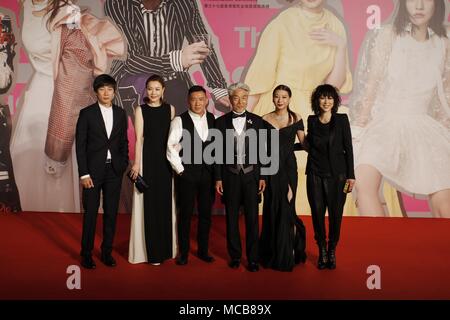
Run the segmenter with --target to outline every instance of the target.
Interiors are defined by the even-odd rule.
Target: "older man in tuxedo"
[[[227,235],[227,248],[231,259],[229,266],[235,269],[239,267],[242,254],[239,229],[239,209],[243,204],[246,227],[246,251],[249,271],[254,272],[259,270],[258,261],[258,232],[259,228],[258,215],[258,205],[259,199],[265,188],[265,180],[261,173],[261,166],[258,148],[260,144],[258,131],[264,127],[262,118],[246,110],[250,89],[245,83],[235,83],[228,88],[232,111],[222,116],[216,120],[216,128],[222,132],[224,144],[223,145],[225,156],[231,152],[233,156],[233,162],[223,161],[216,164],[215,169],[216,191],[223,196],[226,213]],[[256,139],[250,139],[251,131],[255,133]],[[232,138],[231,143],[227,137],[227,131]],[[250,153],[257,150],[257,154]],[[257,161],[252,161],[253,157]]]

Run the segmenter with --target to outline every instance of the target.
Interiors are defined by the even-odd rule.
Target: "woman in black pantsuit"
[[[336,257],[335,252],[339,237],[344,205],[346,200],[346,193],[351,191],[355,182],[351,132],[348,118],[346,114],[336,114],[341,101],[338,91],[332,86],[325,84],[317,87],[311,96],[311,104],[314,115],[308,117],[308,129],[307,142],[309,146],[309,151],[306,170],[307,180],[307,194],[311,209],[315,238],[319,248],[318,269],[336,269]],[[328,208],[329,225],[328,248],[326,239],[325,214]]]

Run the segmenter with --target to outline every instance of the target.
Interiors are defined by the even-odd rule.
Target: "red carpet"
[[[117,268],[107,268],[98,259],[100,242],[101,216],[98,223],[95,255],[97,270],[81,270],[81,290],[68,290],[66,286],[67,277],[66,270],[69,265],[79,264],[79,247],[81,231],[81,214],[36,213],[6,214],[2,213],[0,219],[0,299],[239,299],[443,299],[450,299],[450,220],[436,219],[368,218],[344,217],[341,240],[337,252],[337,270],[319,271],[315,266],[317,255],[310,217],[303,217],[307,230],[307,249],[308,259],[305,265],[297,266],[291,274],[262,269],[259,273],[250,273],[242,267],[237,270],[228,269],[225,234],[225,220],[223,216],[214,216],[210,242],[211,253],[216,257],[216,262],[210,265],[191,255],[187,266],[179,267],[171,260],[158,267],[145,264],[131,265],[127,261],[130,215],[119,215],[114,254],[118,263]],[[366,285],[368,275],[366,271],[369,265],[378,265],[381,269],[381,290],[369,290]],[[193,231],[191,251],[195,252],[195,233]]]

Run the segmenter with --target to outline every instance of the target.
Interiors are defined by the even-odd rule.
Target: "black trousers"
[[[190,243],[191,218],[194,210],[195,201],[197,201],[198,217],[198,228],[197,232],[198,254],[203,255],[208,254],[209,235],[211,223],[211,212],[215,193],[212,172],[203,168],[198,174],[192,175],[184,174],[176,178],[176,191],[178,208],[179,208],[177,225],[179,250],[181,256],[187,257],[189,253]]]
[[[101,246],[102,254],[110,254],[112,251],[113,242],[115,231],[122,179],[122,176],[117,175],[110,163],[106,164],[104,176],[94,179],[93,178],[94,188],[87,189],[83,189],[83,203],[84,211],[83,226],[81,246],[81,256],[87,256],[91,255],[94,245],[96,223],[100,201],[100,193],[103,192],[103,241]]]
[[[249,263],[258,262],[258,238],[259,232],[258,209],[258,182],[255,176],[254,172],[235,174],[228,172],[223,175],[223,185],[224,193],[223,198],[225,206],[226,216],[227,247],[230,258],[234,260],[241,259],[242,253],[239,226],[239,209],[242,204],[244,208],[246,234],[246,254]]]
[[[344,187],[346,182],[346,178],[336,178],[332,177],[328,178],[318,176],[311,173],[307,175],[307,194],[309,203],[311,208],[311,212],[316,243],[320,246],[324,246],[326,243],[326,236],[325,217],[326,209],[328,209],[329,233],[329,245],[336,246],[339,240],[340,235],[340,231],[343,213],[343,209],[346,199],[347,194],[343,192]]]

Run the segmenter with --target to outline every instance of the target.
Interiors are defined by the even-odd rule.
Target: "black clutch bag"
[[[131,175],[132,174],[131,170],[130,170],[127,175],[134,184],[137,190],[141,193],[142,193],[148,189],[149,189],[149,186],[145,181],[142,176],[138,174],[139,175],[135,178],[137,179],[133,179]]]

